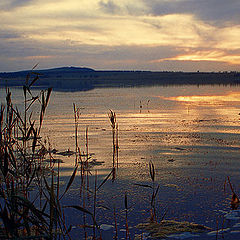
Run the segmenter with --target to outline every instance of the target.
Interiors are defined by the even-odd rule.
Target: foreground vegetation
[[[89,165],[91,157],[88,148],[88,128],[85,133],[85,153],[80,149],[78,141],[78,132],[80,117],[80,112],[77,106],[73,104],[75,127],[75,167],[65,186],[60,187],[60,161],[53,157],[54,150],[49,142],[41,138],[41,130],[52,90],[51,88],[44,91],[40,91],[38,95],[34,95],[31,90],[32,86],[38,81],[39,75],[33,71],[27,76],[23,90],[24,102],[22,111],[18,110],[12,103],[10,90],[6,88],[6,104],[1,106],[0,119],[0,199],[1,239],[71,239],[73,227],[66,222],[68,211],[72,209],[82,216],[82,222],[77,226],[81,229],[82,239],[102,239],[101,228],[98,223],[97,214],[99,205],[98,194],[107,181],[116,181],[118,169],[118,125],[116,115],[113,110],[109,110],[109,117],[112,134],[112,169],[102,182],[98,182],[97,171],[94,175],[94,183],[91,187],[89,179],[91,171]],[[152,232],[153,237],[163,237],[172,233],[186,231],[199,232],[209,230],[205,226],[176,222],[164,220],[166,212],[159,216],[157,210],[156,201],[159,191],[154,164],[150,160],[149,165],[149,173],[151,184],[134,184],[138,187],[149,189],[149,222],[138,226],[141,229]],[[63,204],[69,190],[77,177],[81,179],[79,187],[78,200],[73,204]],[[130,211],[127,192],[123,196],[124,205],[125,239],[131,239],[128,217]],[[112,216],[114,223],[113,239],[119,239],[116,208],[112,207]],[[34,111],[37,105],[41,109],[38,117]],[[239,203],[237,198],[233,199]]]
[[[96,219],[97,192],[110,177],[114,181],[116,177],[116,170],[118,166],[118,126],[116,122],[116,116],[114,112],[110,110],[109,117],[112,129],[113,159],[113,165],[111,171],[104,180],[97,187],[97,173],[95,176],[95,185],[93,190],[90,190],[89,181],[89,168],[88,164],[90,157],[88,150],[88,129],[86,129],[86,153],[82,154],[78,144],[78,132],[79,110],[75,104],[73,105],[75,121],[75,141],[76,145],[75,158],[75,166],[72,175],[64,188],[60,188],[60,161],[55,159],[52,153],[51,144],[41,138],[41,130],[46,109],[52,92],[52,88],[42,91],[37,95],[33,95],[31,88],[39,78],[39,74],[33,71],[27,75],[23,90],[24,102],[23,111],[21,111],[12,104],[10,90],[6,87],[6,105],[1,104],[0,119],[0,214],[1,223],[0,227],[1,231],[0,239],[60,239],[71,238],[70,234],[72,226],[66,226],[65,216],[64,212],[71,208],[81,212],[83,216],[83,226],[82,224],[84,238],[88,239],[87,228],[92,228],[92,239],[101,239],[101,234]],[[80,192],[81,205],[63,205],[61,201],[71,186],[77,174],[80,174],[81,179]],[[86,205],[86,198],[91,195],[93,202],[93,208],[91,213]],[[40,109],[40,113],[38,118],[33,110],[35,105],[39,105]],[[89,216],[92,222],[89,226]]]

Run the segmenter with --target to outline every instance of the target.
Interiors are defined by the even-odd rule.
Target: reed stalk
[[[118,238],[118,229],[117,224],[116,211],[116,207],[115,204],[113,208],[114,212],[113,215],[114,213],[114,222],[115,234],[114,239],[117,240]]]
[[[118,142],[118,125],[116,121],[116,113],[111,110],[110,110],[109,114],[108,114],[112,130],[112,182],[114,182],[116,178],[116,161],[118,167],[118,147],[119,149]],[[117,156],[117,160],[116,158]]]
[[[124,204],[125,202],[125,220],[126,234],[126,240],[129,239],[130,240],[130,235],[128,223],[128,206],[127,193],[125,193]]]
[[[94,190],[94,197],[93,201],[94,199],[93,208],[93,217],[96,221],[96,212],[97,196],[97,170],[95,171],[95,175]],[[93,226],[93,239],[96,239],[96,234],[95,223]]]
[[[66,230],[66,225],[65,225],[59,200],[59,180],[60,182],[59,172],[60,166],[58,162],[57,184],[56,182],[57,190],[55,195],[55,179],[54,160],[50,153],[51,145],[47,148],[46,141],[42,141],[40,133],[52,89],[51,87],[45,91],[41,91],[39,95],[34,96],[31,89],[34,83],[39,79],[39,75],[32,70],[27,76],[23,91],[24,98],[23,107],[23,117],[16,107],[12,105],[10,89],[6,88],[6,108],[1,103],[0,116],[0,216],[1,222],[4,227],[4,233],[7,239],[20,239],[25,237],[29,239],[57,239],[60,233],[64,240],[66,235],[70,237]],[[32,106],[38,103],[40,104],[40,112],[38,126],[36,120],[32,120],[33,113]],[[50,172],[50,187],[47,181],[46,177]],[[48,156],[50,160],[49,164],[45,163]],[[68,188],[70,187],[71,183],[69,183]],[[71,177],[72,182],[74,177]]]

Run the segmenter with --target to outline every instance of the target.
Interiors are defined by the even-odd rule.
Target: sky
[[[66,66],[88,67],[98,70],[142,70],[165,71],[240,71],[240,0],[234,0],[94,0],[0,0],[0,71],[17,71],[31,68],[38,62],[38,69],[42,69]]]

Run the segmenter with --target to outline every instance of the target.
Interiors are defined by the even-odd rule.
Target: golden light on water
[[[223,95],[200,95],[184,96],[166,97],[159,97],[166,100],[168,100],[175,101],[185,103],[193,103],[198,105],[207,104],[218,104],[220,105],[225,104],[229,104],[229,102],[240,102],[240,92],[233,92],[235,93],[230,92]]]

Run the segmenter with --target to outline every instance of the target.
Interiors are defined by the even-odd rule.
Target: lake
[[[240,210],[231,210],[230,202],[232,194],[227,177],[229,177],[234,189],[238,195],[240,175],[239,168],[240,124],[240,86],[220,86],[216,85],[200,86],[191,85],[185,86],[178,86],[162,86],[119,88],[97,88],[89,91],[69,92],[59,92],[53,91],[43,124],[42,135],[55,151],[54,158],[62,160],[61,167],[61,183],[65,186],[73,171],[75,162],[75,155],[65,156],[58,153],[75,151],[75,135],[73,103],[79,108],[79,125],[78,136],[79,146],[83,155],[88,152],[91,157],[88,161],[93,163],[89,173],[89,188],[94,189],[95,174],[97,173],[97,185],[101,183],[111,171],[113,163],[112,131],[108,115],[110,109],[115,112],[119,130],[119,142],[118,164],[115,181],[108,179],[98,192],[97,222],[102,228],[103,239],[112,239],[114,228],[114,216],[113,211],[115,207],[119,239],[125,239],[125,208],[124,201],[126,195],[129,207],[128,216],[128,222],[131,239],[142,232],[135,225],[145,222],[150,216],[151,189],[142,185],[152,185],[149,170],[149,161],[153,163],[155,170],[155,184],[160,186],[156,198],[157,220],[167,219],[192,222],[212,228],[208,233],[191,235],[189,239],[216,239],[216,234],[219,239],[235,239],[240,238]],[[75,240],[84,231],[79,227],[82,223],[82,214],[73,209],[66,217],[68,223],[74,226],[71,234]],[[80,174],[63,200],[63,204],[80,204],[79,190]],[[21,110],[22,98],[22,89],[13,89],[13,101]],[[3,103],[5,89],[0,89],[0,98]],[[91,209],[92,201],[90,196],[86,203]],[[167,239],[183,239],[178,234]],[[86,127],[88,131],[88,145],[86,148]],[[143,237],[147,239],[147,231],[143,231]]]

